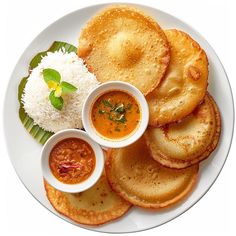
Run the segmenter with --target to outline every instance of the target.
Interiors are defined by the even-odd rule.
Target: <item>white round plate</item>
[[[116,233],[140,231],[161,225],[173,219],[183,213],[196,203],[210,188],[219,174],[226,160],[230,147],[233,133],[234,115],[233,99],[230,85],[223,67],[219,59],[213,49],[203,37],[191,27],[182,21],[168,14],[153,8],[137,5],[156,19],[163,28],[175,28],[183,30],[192,36],[204,49],[208,55],[209,63],[209,84],[208,89],[216,101],[220,109],[222,120],[222,131],[220,141],[218,147],[208,160],[202,163],[200,171],[198,184],[190,196],[185,200],[174,207],[159,211],[150,211],[134,207],[123,217],[110,223],[97,227],[79,226],[101,232],[111,232]],[[49,48],[53,41],[58,40],[67,42],[76,46],[80,31],[87,21],[101,9],[105,7],[106,3],[102,5],[97,5],[75,11],[63,17],[52,24],[37,36],[24,52],[17,64],[10,78],[6,94],[4,108],[4,123],[6,143],[11,161],[18,175],[22,182],[32,195],[44,206],[57,215],[71,223],[75,223],[57,213],[50,204],[46,197],[44,188],[40,162],[40,154],[42,146],[33,139],[27,132],[21,123],[18,114],[18,110],[19,106],[17,98],[17,88],[21,78],[28,74],[28,66],[32,57],[39,52]]]

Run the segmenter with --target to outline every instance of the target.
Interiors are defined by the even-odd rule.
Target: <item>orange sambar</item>
[[[50,154],[49,159],[49,165],[52,172],[55,177],[60,181],[66,184],[77,184],[82,182],[89,178],[93,172],[95,168],[96,162],[95,155],[93,150],[89,144],[83,140],[78,138],[69,138],[61,141],[56,144],[53,148]]]
[[[140,112],[140,107],[138,103],[134,97],[126,92],[118,90],[114,90],[106,93],[100,96],[95,102],[92,107],[91,113],[91,117],[92,123],[96,130],[99,134],[106,138],[113,139],[121,139],[128,136],[136,130],[140,122],[141,115]]]

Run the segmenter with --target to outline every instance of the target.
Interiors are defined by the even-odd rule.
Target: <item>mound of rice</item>
[[[84,101],[91,90],[98,86],[99,83],[93,74],[89,72],[83,62],[74,52],[70,53],[66,53],[63,49],[53,53],[49,52],[45,57],[43,57],[41,62],[31,73],[26,84],[22,98],[24,108],[27,113],[34,121],[34,122],[47,131],[57,132],[64,129],[71,128],[82,128],[82,109]],[[50,103],[49,98],[50,91],[42,76],[42,70],[46,68],[51,68],[57,70],[61,75],[61,81],[66,81],[77,87],[77,92],[63,96],[64,101],[64,105],[61,111],[56,110]]]

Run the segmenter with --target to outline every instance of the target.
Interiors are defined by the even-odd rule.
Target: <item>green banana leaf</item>
[[[29,76],[27,76],[22,79],[18,87],[18,99],[20,104],[19,113],[19,117],[23,125],[26,129],[37,141],[43,145],[53,134],[54,133],[50,132],[46,131],[39,126],[35,124],[32,118],[28,116],[24,109],[23,104],[21,100],[26,83]],[[37,54],[31,61],[29,65],[29,72],[33,69],[38,66],[38,65],[41,61],[43,56],[44,56],[49,52],[54,52],[60,49],[64,48],[66,52],[77,52],[77,48],[74,46],[70,44],[63,42],[55,41],[47,51],[44,51]]]

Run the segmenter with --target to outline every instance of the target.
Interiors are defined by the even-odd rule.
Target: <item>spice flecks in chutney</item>
[[[53,148],[50,154],[49,159],[49,165],[52,172],[55,177],[60,181],[66,184],[77,184],[82,182],[89,178],[93,172],[95,168],[96,163],[95,156],[94,152],[90,145],[85,141],[81,139],[77,138],[69,138],[61,141],[56,144]]]
[[[135,98],[131,95],[123,91],[118,90],[114,90],[106,93],[100,96],[95,102],[92,108],[91,114],[91,118],[93,125],[99,134],[100,134],[106,138],[113,139],[120,139],[125,137],[129,135],[137,128],[140,121],[140,108],[138,103]]]

